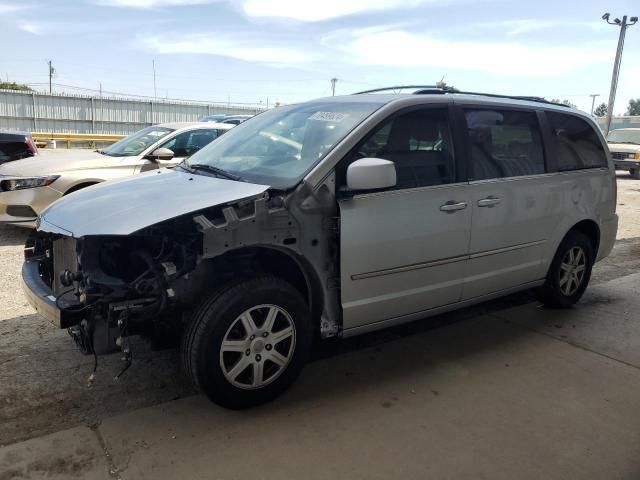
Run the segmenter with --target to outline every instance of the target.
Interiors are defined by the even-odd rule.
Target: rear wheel
[[[571,231],[567,235],[558,249],[549,269],[545,285],[539,289],[538,296],[541,302],[547,306],[557,308],[567,308],[576,303],[582,296],[589,282],[594,260],[593,247],[588,237],[579,231]]]
[[[269,401],[287,389],[301,371],[308,357],[312,338],[312,331],[308,306],[298,291],[285,281],[275,277],[262,277],[256,279],[243,281],[221,289],[204,302],[197,312],[185,335],[182,348],[185,367],[195,384],[214,402],[224,407],[235,409],[246,408]]]

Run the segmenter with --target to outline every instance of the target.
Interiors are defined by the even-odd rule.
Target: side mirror
[[[347,170],[347,188],[352,191],[380,189],[394,187],[396,184],[396,172],[395,165],[392,161],[376,158],[362,158],[352,163]]]
[[[175,155],[173,151],[167,148],[158,148],[144,158],[154,161],[161,160],[171,160]]]

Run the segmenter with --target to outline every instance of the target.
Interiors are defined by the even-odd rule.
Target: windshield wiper
[[[640,143],[631,141],[621,141],[611,140],[607,140],[607,143],[627,144],[638,145],[640,145]]]
[[[189,164],[185,163],[187,167],[193,170],[201,170],[209,172],[214,174],[220,177],[236,181],[245,181],[242,177],[233,174],[217,167],[206,164]]]

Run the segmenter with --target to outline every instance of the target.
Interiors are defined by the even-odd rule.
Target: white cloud
[[[122,7],[145,9],[157,7],[184,6],[210,4],[220,0],[97,0],[97,4],[105,6]]]
[[[562,22],[555,20],[529,19],[516,19],[503,21],[482,23],[478,25],[483,28],[490,29],[496,32],[503,32],[509,36],[514,36],[551,29],[562,25]]]
[[[43,25],[35,22],[18,22],[18,28],[29,33],[36,35],[42,35],[45,33],[45,29]]]
[[[301,49],[284,46],[275,45],[264,39],[251,40],[251,39],[218,34],[192,34],[181,36],[149,36],[140,38],[143,45],[150,50],[163,54],[207,54],[225,56],[252,62],[287,65],[305,63],[315,59],[314,55]]]
[[[12,13],[21,10],[28,8],[30,8],[31,7],[27,5],[23,5],[12,3],[0,3],[0,15],[8,13]]]
[[[475,25],[478,27],[491,30],[498,33],[503,33],[509,36],[514,36],[554,29],[579,28],[585,27],[595,31],[605,30],[607,25],[604,21],[588,21],[568,22],[560,20],[538,19],[514,19],[508,20],[492,22],[485,22]]]
[[[461,70],[481,72],[499,75],[536,77],[554,77],[566,74],[594,64],[610,61],[610,52],[591,46],[541,45],[527,44],[511,41],[505,42],[448,40],[434,37],[427,34],[417,34],[400,30],[374,31],[367,29],[324,37],[324,45],[335,45],[345,54],[345,61],[370,65]]]
[[[300,0],[244,0],[243,8],[246,14],[253,17],[279,17],[311,22],[324,20],[369,11],[377,11],[398,8],[412,7],[427,3],[436,3],[436,0],[324,0],[320,1]]]

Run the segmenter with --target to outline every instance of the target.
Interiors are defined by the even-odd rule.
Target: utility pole
[[[154,98],[158,99],[157,98],[157,95],[156,78],[155,59],[152,60],[153,75],[154,93]]]
[[[335,96],[335,90],[336,84],[338,80],[337,78],[332,78],[331,80],[332,96]]]
[[[610,92],[606,118],[604,132],[605,136],[608,134],[610,127],[613,111],[617,87],[622,54],[625,36],[627,27],[633,25],[638,21],[638,17],[631,17],[627,23],[627,15],[623,16],[622,21],[618,18],[616,18],[612,21],[610,21],[610,13],[605,13],[602,17],[608,24],[620,27],[620,31],[619,36],[616,54],[614,62]]]
[[[102,90],[102,82],[98,80],[99,86],[100,106],[100,132],[104,134],[103,127],[103,109]]]
[[[52,77],[55,72],[55,70],[53,66],[52,65],[52,61],[50,60],[48,60],[48,65],[49,85],[49,93],[52,94]]]
[[[591,110],[590,114],[593,115],[595,103],[596,98],[597,96],[598,98],[599,94],[591,94],[589,95],[592,99],[592,103]]]

